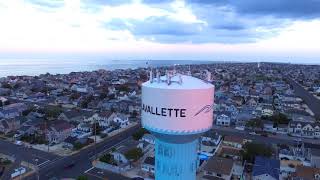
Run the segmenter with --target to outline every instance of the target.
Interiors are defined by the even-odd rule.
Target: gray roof
[[[204,168],[205,171],[210,172],[214,172],[218,174],[228,175],[232,173],[233,164],[233,160],[231,159],[224,158],[218,157],[214,157],[210,158]]]
[[[310,152],[312,156],[316,156],[320,157],[320,149],[311,148],[310,151]]]
[[[279,160],[266,158],[267,157],[256,156],[255,159],[255,163],[253,167],[253,176],[259,176],[265,174],[267,174],[271,176],[276,179],[279,179],[280,167],[280,162]]]

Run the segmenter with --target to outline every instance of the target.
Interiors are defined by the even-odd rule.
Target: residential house
[[[216,122],[217,125],[220,126],[230,126],[231,122],[231,120],[230,116],[226,115],[226,112],[225,114],[221,114],[217,115]]]
[[[20,135],[31,135],[35,133],[36,131],[37,130],[35,126],[28,125],[24,125],[22,126],[17,130]]]
[[[2,109],[4,110],[0,110],[0,118],[6,118],[4,119],[14,118],[20,115],[20,113],[15,109]]]
[[[222,147],[220,153],[221,156],[227,158],[232,158],[234,160],[240,160],[241,158],[241,154],[240,149],[231,148],[227,147]]]
[[[274,114],[274,110],[270,107],[266,106],[267,107],[263,107],[262,112],[262,116],[269,116],[269,117],[273,115]]]
[[[115,116],[116,116],[116,113],[109,111],[104,111],[99,113],[98,113],[95,115],[100,127],[106,128],[110,126],[110,124]]]
[[[147,143],[155,145],[155,137],[151,134],[144,134],[142,138],[141,137],[141,141],[147,142]]]
[[[73,127],[73,125],[72,125],[66,121],[62,120],[56,120],[55,122],[54,120],[48,129],[47,138],[50,143],[58,143],[62,142],[68,137],[71,135]]]
[[[4,133],[5,134],[10,133],[8,132],[14,131],[20,128],[20,121],[18,119],[12,118],[10,119],[4,119],[0,120],[0,132]]]
[[[88,123],[80,123],[78,124],[76,129],[79,131],[85,132],[88,133],[92,131],[92,125]]]
[[[245,141],[242,137],[236,136],[225,136],[223,141],[223,145],[235,148],[241,149],[245,143]]]
[[[320,168],[320,149],[311,148],[310,151],[311,166],[313,167]]]
[[[211,157],[205,165],[203,171],[204,169],[204,174],[203,178],[206,179],[214,179],[214,178],[226,180],[230,180],[232,176],[233,169],[234,163],[232,159],[223,158],[219,157]]]
[[[299,136],[311,138],[320,138],[320,123],[316,122],[297,121],[290,121],[289,124],[288,129],[288,133],[289,133],[294,136]]]
[[[279,180],[280,174],[280,162],[279,160],[266,158],[267,157],[256,156],[255,158],[255,162],[253,168],[252,175],[252,179],[255,180]]]
[[[138,148],[136,147],[140,144],[138,142],[134,141],[127,141],[127,142],[119,147],[113,152],[111,154],[116,162],[120,164],[129,164],[130,160],[126,158],[125,154],[130,150],[134,148]]]
[[[264,121],[263,124],[263,131],[274,133],[272,132],[276,132],[277,128],[275,126],[274,128],[274,123],[271,121]]]
[[[74,122],[82,122],[87,120],[91,118],[95,113],[90,111],[77,110],[71,109],[73,110],[69,110],[61,113],[58,117],[59,120],[64,120],[69,122],[73,121]]]
[[[206,133],[201,137],[200,148],[200,153],[209,157],[213,156],[216,151],[216,148],[217,150],[219,146],[222,138],[219,134],[212,132],[214,131],[210,131]]]
[[[116,116],[116,117],[113,118],[113,122],[119,125],[121,127],[119,128],[124,128],[128,126],[130,123],[127,115],[120,113],[119,112]]]
[[[142,167],[141,166],[142,171],[149,173],[152,175],[155,173],[155,158],[153,157],[148,156],[143,162]]]
[[[26,104],[24,103],[12,103],[14,104],[10,104],[3,107],[3,110],[14,110],[18,112],[18,113],[22,113],[24,111],[28,108]]]
[[[320,180],[320,169],[318,168],[303,166],[298,166],[296,167],[296,171],[292,176],[292,180]]]

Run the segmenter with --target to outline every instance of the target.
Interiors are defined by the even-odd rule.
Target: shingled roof
[[[253,176],[258,176],[266,174],[271,176],[276,179],[279,179],[280,167],[280,162],[279,160],[266,158],[267,157],[256,156],[255,161],[255,163],[253,169]]]

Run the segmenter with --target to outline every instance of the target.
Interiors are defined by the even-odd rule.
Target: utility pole
[[[49,143],[50,145],[49,139],[49,135],[48,131],[49,133],[48,128],[47,121],[45,121],[45,135],[47,135],[48,141],[47,150],[49,153]]]
[[[39,180],[40,179],[39,174],[38,160],[39,159],[35,159],[36,163],[36,167],[37,171],[36,169],[37,173],[37,180]]]
[[[95,159],[97,159],[97,152],[96,147],[97,149],[96,144],[96,134],[97,136],[96,132],[97,134],[96,129],[96,118],[93,119],[95,119],[94,122],[94,130],[95,128],[94,132],[95,136],[94,137],[94,143],[95,149],[94,147],[95,151]]]

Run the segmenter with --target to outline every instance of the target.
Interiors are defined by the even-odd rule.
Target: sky
[[[133,59],[211,60],[252,61],[268,61],[291,62],[320,63],[320,0],[64,0],[0,0],[0,60],[31,58],[40,59],[52,59],[76,58],[88,60],[94,58],[134,60]]]

